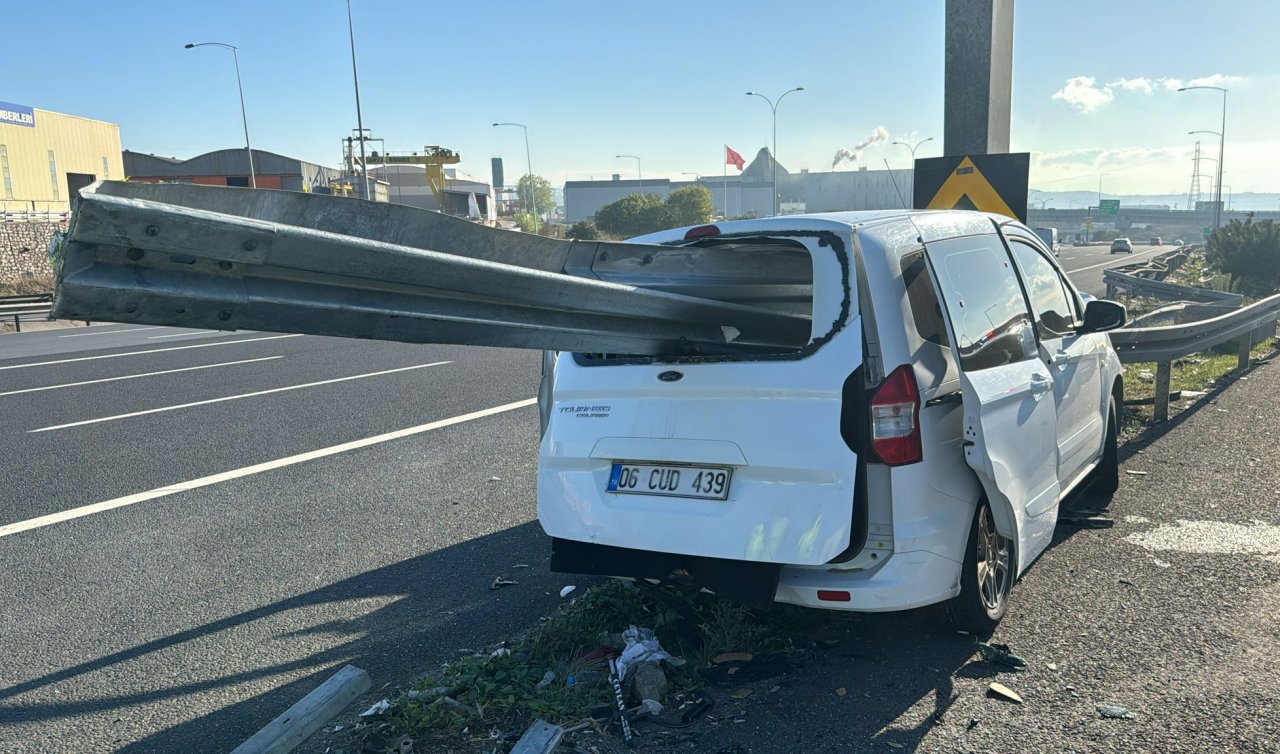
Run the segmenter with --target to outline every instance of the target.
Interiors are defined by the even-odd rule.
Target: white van
[[[799,350],[654,358],[602,353],[548,353],[540,399],[543,423],[538,476],[538,519],[553,541],[552,570],[692,583],[737,600],[861,611],[901,610],[949,600],[959,623],[977,630],[990,629],[1003,616],[1013,581],[1048,547],[1062,497],[1089,479],[1105,494],[1117,487],[1117,411],[1122,402],[1122,366],[1103,331],[1124,325],[1125,308],[1113,302],[1083,299],[1034,232],[1007,218],[970,212],[880,211],[763,219],[668,231],[632,240],[669,247],[670,255],[596,259],[591,270],[598,278],[761,305],[811,317],[811,338]],[[721,270],[691,267],[691,249],[715,250],[744,264],[768,265],[768,285],[746,285]]]

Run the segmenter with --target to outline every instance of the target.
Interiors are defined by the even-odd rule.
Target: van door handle
[[[1029,387],[1030,385],[1030,391],[1034,397],[1038,398],[1050,390],[1052,386],[1051,380],[1047,377],[1037,374],[1033,374],[1030,378]]]

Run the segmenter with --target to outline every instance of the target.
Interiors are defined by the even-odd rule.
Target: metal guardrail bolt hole
[[[218,262],[218,267],[223,270],[230,270],[232,267],[232,263],[228,261],[223,260]]]
[[[254,240],[246,240],[242,245],[242,249],[247,252],[252,252],[258,247],[258,243]]]
[[[147,236],[154,236],[158,235],[159,231],[158,226],[154,225],[149,225],[145,227],[144,231]]]
[[[224,321],[228,321],[231,317],[231,312],[227,311],[222,311],[217,314],[219,320]]]
[[[132,261],[138,261],[142,259],[144,255],[144,251],[136,248],[130,248],[126,253],[127,258]]]
[[[126,313],[136,313],[138,306],[135,302],[131,302],[126,305],[125,309]]]

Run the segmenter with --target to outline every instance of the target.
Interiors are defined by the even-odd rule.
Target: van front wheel
[[[1006,612],[1013,581],[1013,544],[997,531],[990,506],[985,498],[979,501],[971,527],[960,582],[961,590],[959,595],[951,600],[949,607],[953,619],[959,628],[981,635],[986,635],[993,631]]]

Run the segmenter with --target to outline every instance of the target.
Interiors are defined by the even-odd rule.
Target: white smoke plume
[[[832,169],[836,168],[843,161],[853,162],[861,158],[862,151],[866,148],[873,145],[887,142],[889,137],[887,129],[882,126],[873,130],[870,135],[850,149],[842,147],[836,151],[832,164]]]

